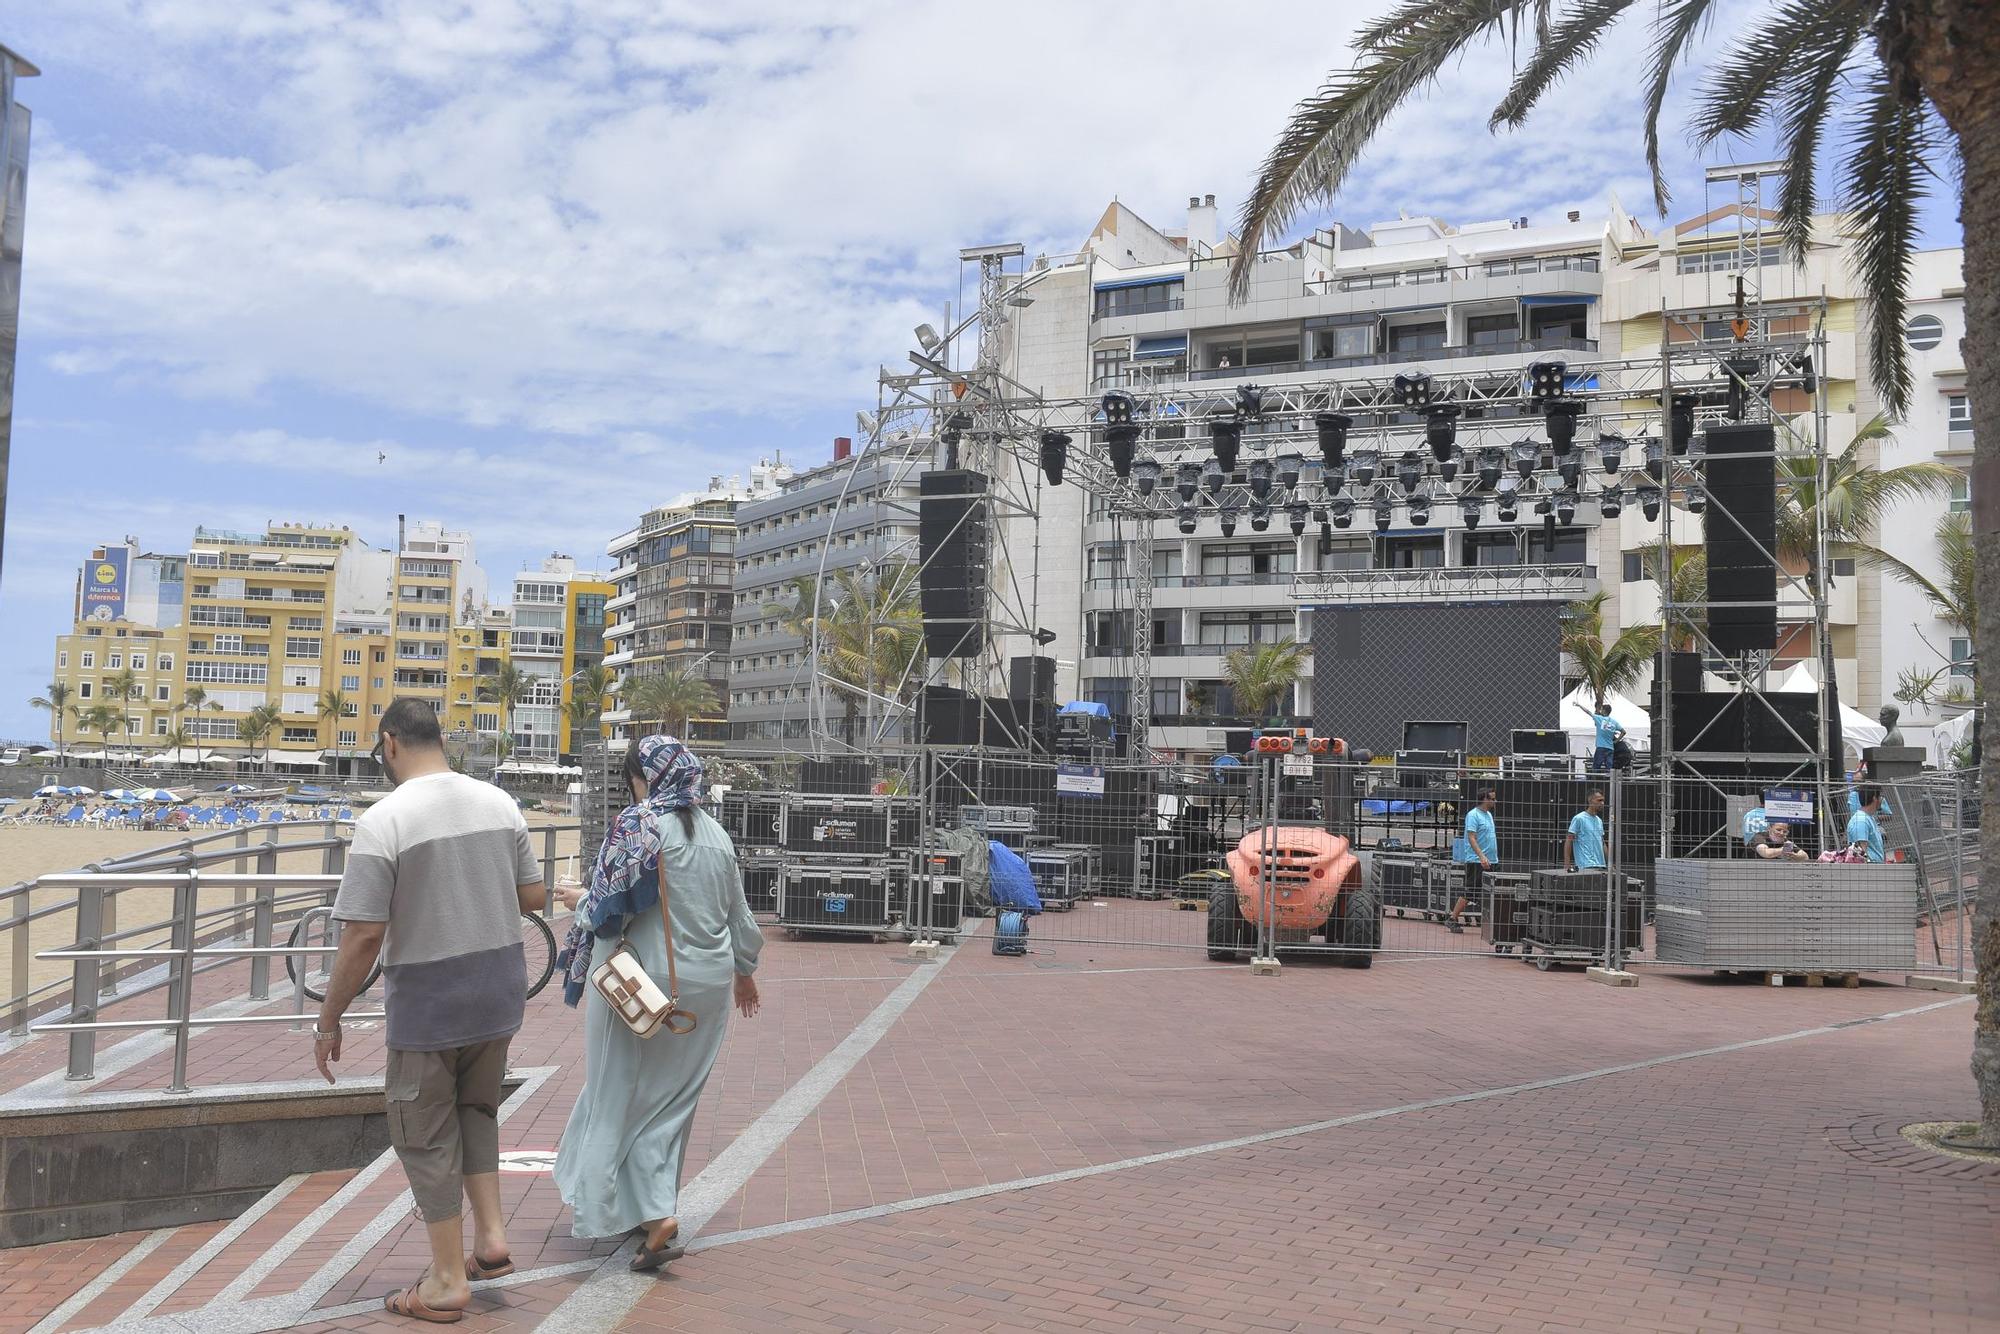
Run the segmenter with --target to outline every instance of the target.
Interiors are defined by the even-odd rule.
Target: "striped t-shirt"
[[[412,777],[359,817],[333,912],[339,920],[385,922],[384,967],[388,1048],[409,1051],[445,1050],[507,1036],[520,1028],[525,1004],[525,972],[517,885],[538,883],[544,876],[516,802],[500,789],[452,771]]]

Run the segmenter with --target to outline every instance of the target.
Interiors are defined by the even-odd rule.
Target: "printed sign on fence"
[[[1104,766],[1070,763],[1064,762],[1057,765],[1056,791],[1059,796],[1079,797],[1102,799],[1106,792]]]
[[[1763,802],[1764,809],[1769,819],[1791,821],[1810,821],[1813,817],[1813,806],[1810,792],[1798,789],[1772,789],[1765,792]]]

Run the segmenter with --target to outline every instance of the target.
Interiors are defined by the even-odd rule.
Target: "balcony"
[[[1575,600],[1588,596],[1598,586],[1595,566],[1528,564],[1463,567],[1444,566],[1416,569],[1303,571],[1293,578],[1291,599],[1304,604],[1359,604],[1478,601],[1482,602]]]
[[[269,589],[250,588],[244,591],[240,600],[252,602],[282,602],[323,604],[326,599],[323,592],[315,590]],[[212,594],[220,600],[239,600],[232,598],[223,598]]]
[[[1307,373],[1378,367],[1402,366],[1417,363],[1485,357],[1515,356],[1553,352],[1598,352],[1598,340],[1561,337],[1503,340],[1498,342],[1415,349],[1398,349],[1353,356],[1308,359],[1251,366],[1191,370],[1186,378],[1196,381]]]

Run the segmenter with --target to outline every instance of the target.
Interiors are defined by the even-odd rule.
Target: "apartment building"
[[[615,566],[610,577],[615,590],[606,603],[607,623],[603,628],[604,662],[625,682],[677,668],[703,673],[722,707],[716,717],[690,720],[690,737],[711,742],[727,741],[727,707],[739,509],[771,494],[791,472],[780,463],[760,461],[746,485],[739,477],[713,477],[704,491],[690,492],[646,513],[637,526],[611,540],[606,549]],[[606,713],[606,720],[621,736],[632,717],[622,706]]]
[[[511,726],[514,758],[523,763],[553,763],[572,749],[568,708],[574,674],[603,657],[604,606],[615,589],[600,573],[578,571],[574,558],[554,553],[537,570],[520,572],[514,577],[511,659],[516,669],[531,680],[529,699],[514,709]]]
[[[932,452],[928,439],[886,439],[859,453],[840,437],[830,461],[790,476],[772,493],[739,506],[728,680],[731,739],[754,749],[807,737],[816,719],[836,735],[845,727],[847,711],[839,694],[829,694],[816,701],[810,642],[789,628],[783,608],[796,605],[799,580],[833,579],[840,571],[869,571],[918,560],[917,481]],[[900,726],[888,739],[908,739]]]
[[[1038,262],[1024,278],[1002,369],[1054,398],[1158,386],[1185,397],[1229,401],[1239,387],[1372,382],[1419,373],[1518,391],[1532,362],[1563,361],[1569,388],[1615,387],[1627,358],[1660,359],[1662,347],[1729,341],[1738,250],[1760,224],[1734,204],[1654,232],[1623,211],[1461,224],[1407,215],[1360,229],[1334,223],[1290,248],[1257,257],[1246,301],[1229,300],[1226,275],[1235,240],[1218,235],[1213,197],[1191,198],[1185,228],[1168,232],[1114,202],[1073,258]],[[1476,529],[1445,503],[1416,519],[1402,506],[1385,530],[1360,522],[1323,545],[1316,529],[1294,538],[1284,522],[1223,535],[1211,510],[1191,534],[1155,525],[1152,698],[1156,747],[1199,752],[1213,740],[1215,722],[1241,717],[1226,683],[1225,655],[1242,645],[1311,638],[1311,614],[1293,586],[1305,576],[1326,603],[1422,602],[1492,566],[1532,571],[1518,597],[1566,601],[1606,591],[1608,629],[1657,620],[1659,597],[1642,555],[1660,536],[1635,505],[1610,520],[1581,505],[1548,544],[1528,507],[1508,522],[1487,509]],[[1127,569],[1133,530],[1075,486],[1044,489],[1037,532],[1016,523],[1006,544],[1016,565],[1027,542],[1040,541],[1041,622],[1057,632],[1058,692],[1130,711],[1133,590]],[[1771,341],[1803,353],[1822,318],[1829,345],[1818,369],[1831,407],[1830,445],[1837,453],[1878,405],[1856,337],[1866,320],[1837,218],[1822,218],[1803,269],[1784,261],[1774,235],[1752,242],[1751,313]],[[1886,694],[1879,625],[1880,579],[1840,561],[1829,623],[1842,697],[1871,712]],[[1505,402],[1468,408],[1459,423],[1460,448],[1539,432],[1540,422]],[[1815,659],[1809,602],[1794,593],[1782,599],[1778,666]],[[1170,423],[1153,423],[1143,448],[1166,466],[1209,458],[1211,444]],[[1811,439],[1810,396],[1783,389],[1772,407]],[[1700,545],[1701,518],[1675,511],[1674,542]],[[1289,711],[1304,713],[1312,694],[1309,665]],[[1657,400],[1635,398],[1624,407],[1658,417]]]

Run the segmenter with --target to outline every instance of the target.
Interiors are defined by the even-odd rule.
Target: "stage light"
[[[1518,516],[1519,490],[1519,481],[1512,477],[1504,477],[1498,485],[1496,496],[1496,518],[1503,523],[1514,523]]]
[[[1483,507],[1482,502],[1477,495],[1469,494],[1460,499],[1460,508],[1464,524],[1467,529],[1476,529],[1480,523]]]
[[[1183,506],[1177,512],[1176,518],[1178,530],[1184,535],[1190,535],[1195,532],[1197,525],[1197,515],[1193,509]]]
[[[1100,400],[1100,408],[1107,427],[1133,424],[1135,403],[1132,395],[1120,390],[1112,390],[1104,393]]]
[[[1227,481],[1228,475],[1221,464],[1212,458],[1202,466],[1201,484],[1211,498],[1218,497]]]
[[[941,344],[941,340],[935,329],[927,323],[923,323],[915,327],[914,333],[917,340],[927,354],[934,354]]]
[[[1655,485],[1642,485],[1637,488],[1636,495],[1646,520],[1651,521],[1657,520],[1660,513],[1662,494],[1661,489]]]
[[[1754,358],[1728,358],[1723,361],[1722,367],[1727,377],[1727,413],[1732,421],[1741,422],[1747,416],[1750,391],[1749,381],[1760,372],[1761,362]]]
[[[1448,457],[1456,440],[1456,423],[1462,409],[1457,403],[1441,403],[1432,406],[1427,410],[1425,428],[1426,440],[1434,459],[1441,461]]]
[[[1583,463],[1581,457],[1573,454],[1557,460],[1557,472],[1564,487],[1574,489],[1578,484],[1581,474]]]
[[[1238,510],[1233,506],[1222,507],[1218,512],[1218,520],[1223,537],[1234,537],[1238,524]]]
[[[1152,496],[1162,476],[1162,467],[1156,460],[1147,459],[1139,461],[1133,465],[1133,477],[1138,493],[1142,498]]]
[[[1071,438],[1068,434],[1054,430],[1045,430],[1040,437],[1040,464],[1051,486],[1061,485],[1067,464],[1068,450]]]
[[[1605,474],[1614,475],[1618,473],[1622,465],[1622,455],[1627,442],[1622,435],[1607,432],[1600,434],[1597,445],[1600,463]]]
[[[1530,477],[1536,469],[1540,455],[1540,447],[1535,441],[1523,439],[1512,446],[1512,462],[1518,476],[1523,479]]]
[[[1537,361],[1528,365],[1530,402],[1541,403],[1561,396],[1564,390],[1567,373],[1566,363],[1559,361]]]
[[[1657,438],[1650,438],[1644,442],[1643,453],[1645,472],[1657,483],[1664,479],[1664,451],[1661,441]]]
[[[1272,489],[1272,465],[1267,459],[1255,459],[1248,466],[1248,487],[1253,497],[1260,501],[1267,499]]]
[[[1347,483],[1347,467],[1345,462],[1339,462],[1323,468],[1322,482],[1326,495],[1331,496],[1338,495]]]
[[[1216,418],[1210,425],[1212,450],[1215,458],[1226,472],[1234,471],[1240,451],[1242,424],[1233,414]]]
[[[1239,414],[1246,418],[1257,418],[1263,414],[1263,388],[1255,384],[1242,384],[1237,387],[1235,394]]]
[[[1507,455],[1504,449],[1498,446],[1486,446],[1479,451],[1478,485],[1481,490],[1490,492],[1499,484],[1506,463]]]
[[[1353,418],[1346,414],[1335,412],[1322,412],[1314,417],[1319,449],[1324,463],[1330,469],[1340,465],[1345,455],[1348,433],[1353,424]]]
[[[1302,536],[1307,523],[1308,509],[1303,503],[1295,502],[1287,506],[1286,510],[1289,529],[1295,538]]]
[[[950,413],[945,419],[940,439],[949,447],[954,447],[960,442],[963,432],[971,428],[973,421],[970,414],[961,410]]]
[[[1379,483],[1372,496],[1371,505],[1378,531],[1385,530],[1393,519],[1395,504],[1393,493],[1386,483]]]
[[[1600,512],[1603,517],[1609,519],[1618,518],[1622,511],[1622,492],[1620,487],[1613,485],[1605,488],[1600,497]]]
[[[1177,465],[1175,487],[1183,506],[1192,503],[1203,478],[1203,470],[1201,464],[1190,462],[1184,462]]]
[[[1431,380],[1428,374],[1419,372],[1394,376],[1393,391],[1395,399],[1407,410],[1418,411],[1429,405],[1431,400]]]
[[[1544,420],[1554,454],[1559,457],[1567,454],[1573,446],[1579,417],[1584,406],[1580,401],[1572,399],[1554,399],[1545,404]]]
[[[1691,514],[1700,515],[1704,513],[1706,508],[1706,500],[1705,491],[1699,484],[1690,483],[1685,490],[1685,504],[1687,509]]]
[[[1254,501],[1249,507],[1249,519],[1251,529],[1256,532],[1264,532],[1269,529],[1272,517],[1271,507],[1266,502]]]
[[[1355,486],[1365,486],[1374,480],[1379,468],[1380,454],[1378,450],[1370,449],[1356,450],[1351,459],[1350,474]]]
[[[1430,524],[1432,499],[1428,492],[1413,495],[1409,502],[1409,517],[1413,526],[1426,527]]]
[[[1354,507],[1353,497],[1342,495],[1332,499],[1329,505],[1329,515],[1333,526],[1340,529],[1347,529],[1351,525]]]
[[[1117,478],[1123,480],[1129,478],[1134,462],[1137,440],[1142,429],[1131,425],[1106,427],[1107,452]]]
[[[1396,479],[1406,496],[1413,493],[1423,477],[1423,466],[1418,456],[1412,451],[1399,456],[1396,466]]]
[[[1670,409],[1670,432],[1674,454],[1678,456],[1686,453],[1694,436],[1696,401],[1694,395],[1672,395]]]
[[[1288,492],[1297,489],[1305,463],[1304,457],[1296,452],[1287,452],[1276,459],[1277,484]]]
[[[1576,492],[1567,489],[1558,493],[1554,500],[1554,515],[1558,524],[1566,527],[1572,524],[1574,520],[1578,499]]]
[[[1386,532],[1393,520],[1393,504],[1378,504],[1373,510],[1374,526],[1378,532]]]

